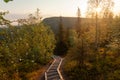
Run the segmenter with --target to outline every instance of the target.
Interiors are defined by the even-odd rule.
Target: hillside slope
[[[60,18],[61,17],[49,17],[51,18],[46,18],[43,20],[43,24],[44,23],[50,26],[55,33],[57,33],[59,28]],[[77,21],[77,17],[62,17],[62,23],[65,28],[74,28],[76,25]],[[81,17],[81,22],[82,26],[93,22],[93,20],[92,19],[82,18]]]

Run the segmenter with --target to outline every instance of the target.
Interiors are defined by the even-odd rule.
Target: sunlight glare
[[[101,10],[101,8],[99,6],[97,9],[96,7],[96,11],[98,14]]]

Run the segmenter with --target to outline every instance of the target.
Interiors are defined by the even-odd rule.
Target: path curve
[[[60,70],[59,70],[63,59],[59,56],[55,56],[54,54],[53,58],[54,60],[48,69],[45,73],[45,80],[64,80],[60,72]]]

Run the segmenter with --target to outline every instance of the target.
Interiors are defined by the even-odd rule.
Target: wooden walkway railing
[[[45,80],[64,80],[59,70],[62,62],[63,60],[61,57],[57,56],[53,56],[54,60],[48,69],[45,73]]]

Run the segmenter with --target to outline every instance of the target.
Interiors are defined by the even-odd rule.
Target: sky
[[[61,16],[74,17],[78,15],[76,13],[77,11],[78,6],[80,8],[82,17],[85,17],[85,15],[87,7],[87,1],[89,0],[15,0],[11,1],[8,3],[3,2],[3,0],[0,0],[0,11],[9,11],[9,13],[6,17],[10,19],[14,19],[27,17],[25,16],[27,15],[35,12],[38,7],[40,10],[41,15],[43,18],[48,17],[57,16]],[[115,1],[115,5],[114,10],[117,14],[120,10],[120,0],[113,0]]]

